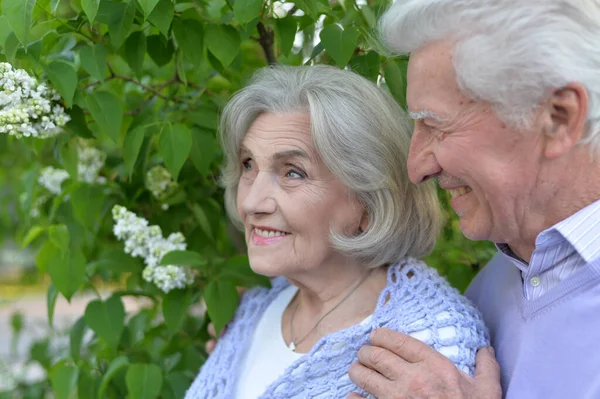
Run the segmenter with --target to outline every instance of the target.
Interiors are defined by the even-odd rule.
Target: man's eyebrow
[[[409,117],[414,120],[418,120],[429,119],[439,122],[449,121],[448,120],[448,118],[437,115],[436,113],[430,110],[419,110],[419,111],[412,112],[414,111],[409,111]]]

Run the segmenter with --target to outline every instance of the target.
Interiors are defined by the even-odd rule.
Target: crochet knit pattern
[[[274,381],[259,398],[264,399],[317,398],[345,398],[347,394],[354,391],[367,395],[350,380],[347,373],[351,364],[357,361],[357,354],[361,346],[369,342],[369,334],[373,329],[384,327],[411,335],[431,346],[446,356],[460,369],[472,375],[474,371],[475,355],[478,348],[489,345],[489,336],[480,314],[467,300],[432,268],[414,258],[407,258],[387,268],[387,285],[381,293],[370,322],[355,325],[327,335],[320,339],[309,352],[297,360],[285,370],[284,374]],[[232,399],[241,363],[257,323],[270,303],[290,284],[284,277],[278,277],[272,281],[272,288],[268,289],[261,287],[248,291],[244,296],[232,322],[186,394],[186,399],[223,398]]]

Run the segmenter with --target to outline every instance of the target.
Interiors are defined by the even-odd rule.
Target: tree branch
[[[262,48],[264,52],[266,58],[269,65],[277,65],[277,60],[275,56],[273,47],[274,43],[274,34],[272,30],[264,26],[263,22],[259,22],[257,26],[258,31],[259,35],[258,41]]]

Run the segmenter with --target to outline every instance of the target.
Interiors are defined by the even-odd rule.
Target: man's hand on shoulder
[[[349,376],[357,385],[379,399],[449,398],[456,399],[498,399],[502,397],[500,381],[500,369],[491,347],[482,348],[477,352],[475,377],[473,377],[461,371],[447,358],[423,342],[401,333],[382,328],[374,331],[371,335],[371,345],[364,345],[358,352],[359,361],[350,367]],[[348,399],[362,398],[356,393],[350,393]]]

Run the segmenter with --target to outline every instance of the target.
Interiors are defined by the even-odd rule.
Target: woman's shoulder
[[[378,307],[378,318],[376,327],[384,327],[405,333],[426,343],[446,356],[466,372],[472,373],[476,351],[481,347],[489,345],[489,334],[480,313],[467,298],[449,284],[445,278],[441,277],[435,269],[416,259],[407,258],[388,268],[388,284],[382,293]]]

